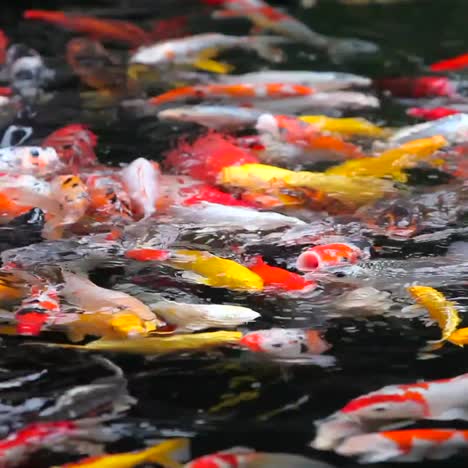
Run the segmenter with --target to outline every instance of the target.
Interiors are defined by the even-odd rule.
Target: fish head
[[[362,434],[365,430],[359,420],[347,416],[339,412],[333,414],[327,418],[315,422],[317,430],[316,437],[309,445],[318,450],[332,450],[337,446],[345,439],[351,436]]]
[[[362,421],[396,420],[405,419],[421,419],[428,415],[429,411],[426,400],[418,391],[408,391],[400,392],[396,391],[391,393],[384,392],[380,393],[372,393],[352,400],[342,408],[341,412],[347,415]]]
[[[31,170],[35,172],[46,172],[59,167],[60,165],[60,160],[57,153],[54,148],[50,147],[28,146],[19,146],[14,149],[16,158],[20,159],[21,167],[26,170]]]

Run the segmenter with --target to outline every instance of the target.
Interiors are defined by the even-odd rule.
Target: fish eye
[[[371,409],[374,411],[379,412],[383,412],[387,410],[388,408],[385,406],[376,406]]]
[[[30,156],[37,157],[38,157],[40,153],[39,154],[39,150],[35,149],[31,149],[30,154],[32,155]]]
[[[346,273],[345,272],[337,271],[339,272],[335,272],[334,275],[339,278],[346,277]]]

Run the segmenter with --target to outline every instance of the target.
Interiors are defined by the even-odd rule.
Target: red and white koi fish
[[[447,77],[433,76],[425,76],[421,77],[410,77],[388,78],[374,80],[376,87],[381,90],[386,90],[391,92],[393,96],[404,98],[420,98],[443,97],[452,97],[456,95],[457,88],[456,84]]]
[[[43,147],[51,147],[55,149],[61,161],[68,166],[76,169],[91,166],[97,164],[97,158],[94,149],[97,144],[97,136],[84,125],[80,124],[72,124],[61,128],[53,132],[44,139],[42,143]]]
[[[0,454],[1,466],[5,468],[9,468],[21,465],[33,454],[42,449],[57,449],[63,446],[63,450],[75,447],[78,441],[101,442],[110,442],[115,440],[116,438],[111,432],[102,426],[96,425],[97,419],[90,419],[88,420],[33,423],[14,433],[10,434],[7,438],[0,441]]]
[[[296,262],[296,268],[301,271],[314,271],[331,267],[354,264],[367,256],[363,250],[353,244],[343,243],[333,243],[329,244],[317,245],[308,249],[300,254]]]
[[[357,456],[360,463],[376,463],[389,461],[402,462],[417,462],[425,459],[432,460],[442,460],[450,457],[468,448],[468,431],[453,429],[409,429],[405,430],[390,431],[353,436],[345,440],[335,451],[342,456]]]
[[[149,103],[155,105],[159,105],[191,99],[225,99],[237,101],[252,101],[268,99],[279,99],[293,97],[305,96],[315,93],[314,89],[308,86],[286,83],[268,83],[262,84],[240,83],[238,84],[220,84],[202,85],[185,87],[172,90],[150,99]]]
[[[330,344],[323,339],[318,331],[314,330],[292,329],[273,328],[269,329],[255,331],[248,333],[241,339],[240,343],[255,352],[266,353],[275,357],[286,358],[299,358],[308,355],[317,355],[323,353],[331,348]]]
[[[464,54],[451,58],[442,60],[434,63],[430,66],[430,70],[435,72],[439,72],[454,71],[461,70],[468,67],[468,54]]]
[[[323,72],[284,70],[269,70],[265,71],[252,72],[240,75],[219,75],[216,79],[220,82],[228,84],[250,83],[254,84],[279,83],[298,84],[311,87],[318,91],[332,91],[355,87],[361,88],[370,86],[372,82],[369,78],[348,73],[338,72]]]
[[[361,158],[365,156],[358,146],[344,141],[338,137],[319,132],[314,126],[296,118],[279,115],[263,114],[257,121],[256,129],[260,132],[264,149],[261,153],[261,159],[267,163],[282,163],[297,164],[322,160],[341,161],[351,158]]]
[[[130,163],[127,167],[122,170],[121,175],[122,181],[130,197],[132,204],[132,210],[137,214],[142,215],[145,219],[156,212],[156,203],[160,193],[160,177],[161,173],[158,164],[150,161],[144,158],[138,158]]]
[[[39,335],[42,329],[52,317],[60,312],[60,303],[57,290],[55,286],[49,285],[41,286],[33,285],[29,296],[23,300],[19,309],[15,311],[16,327],[17,333],[21,335],[30,335],[35,336]]]
[[[223,168],[236,165],[240,165],[258,162],[258,159],[245,149],[236,145],[235,139],[213,132],[200,137],[190,144],[182,140],[177,147],[166,155],[165,164],[179,173],[191,176],[196,179],[203,180],[209,183],[216,184],[218,180],[218,177]]]
[[[0,171],[26,174],[41,175],[51,174],[60,170],[63,166],[55,149],[51,147],[19,146],[15,146],[0,149]]]
[[[226,18],[240,16],[244,16],[248,18],[256,25],[258,29],[267,29],[302,42],[323,51],[327,53],[334,59],[338,61],[360,54],[372,54],[378,52],[378,46],[372,42],[351,38],[340,38],[328,37],[318,33],[310,28],[306,25],[295,18],[281,11],[272,7],[262,0],[225,0],[222,4],[224,10],[216,12],[214,16],[218,18]]]
[[[316,449],[331,449],[337,446],[340,441],[351,435],[369,432],[368,428],[377,429],[393,423],[398,423],[424,419],[445,421],[459,419],[468,420],[468,373],[453,378],[431,381],[424,381],[412,384],[390,385],[356,398],[347,403],[343,408],[326,419],[317,422],[317,435],[312,444]]]
[[[182,106],[163,110],[157,113],[159,120],[194,123],[216,130],[235,130],[252,126],[254,125],[260,115],[265,112],[261,110],[236,106],[208,105],[195,105],[191,106]]]
[[[34,20],[40,20],[55,24],[67,29],[85,34],[95,39],[112,40],[125,43],[132,47],[137,47],[149,41],[149,34],[136,25],[131,23],[118,20],[101,19],[84,15],[68,14],[62,11],[32,10],[26,10],[23,14],[23,19]]]
[[[232,36],[219,33],[205,33],[177,39],[159,42],[152,45],[140,47],[130,58],[130,64],[140,64],[152,66],[187,64],[191,64],[195,65],[202,59],[207,59],[216,56],[218,52],[229,49],[236,48],[242,48],[254,51],[267,60],[274,61],[279,61],[283,58],[281,52],[272,46],[286,42],[284,38],[272,36]]]
[[[264,286],[286,291],[300,291],[307,292],[316,288],[317,284],[315,281],[307,280],[302,276],[279,267],[274,267],[267,264],[260,255],[256,255],[248,264],[248,268],[262,278],[264,282]]]
[[[277,467],[300,468],[332,468],[329,464],[298,455],[282,453],[277,453],[255,452],[254,450],[242,447],[237,447],[231,449],[199,457],[184,465],[184,468],[264,468]]]

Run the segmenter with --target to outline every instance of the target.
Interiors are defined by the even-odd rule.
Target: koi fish
[[[255,352],[266,353],[276,357],[285,358],[297,358],[309,354],[316,355],[321,354],[330,349],[331,347],[320,335],[317,331],[311,330],[274,328],[264,330],[259,330],[248,333],[240,340],[240,344]]]
[[[431,137],[438,135],[444,137],[450,144],[467,141],[468,135],[468,114],[461,113],[436,120],[437,121],[423,123],[403,128],[395,132],[387,141],[390,147],[394,147],[413,140]]]
[[[54,178],[51,183],[51,192],[58,203],[63,214],[61,224],[72,224],[79,220],[85,213],[89,205],[89,194],[86,186],[79,176],[72,175],[61,175]]]
[[[266,71],[253,72],[240,75],[220,75],[217,80],[226,84],[253,83],[251,84],[280,83],[298,84],[311,87],[318,91],[331,91],[355,87],[366,87],[370,86],[372,82],[369,78],[348,73],[336,72],[323,72],[301,71],[268,70]]]
[[[458,56],[436,62],[430,65],[430,70],[434,72],[457,71],[466,68],[468,65],[468,54],[463,54]]]
[[[297,259],[296,264],[296,268],[301,271],[314,271],[331,267],[337,266],[354,264],[366,257],[365,252],[355,245],[346,243],[332,243],[330,244],[317,245],[301,253]]]
[[[19,146],[12,146],[14,147],[0,148],[0,171],[9,172],[18,172],[23,174],[46,175],[57,171],[63,166],[55,149],[51,147]]]
[[[5,250],[14,247],[21,247],[41,242],[43,239],[42,234],[45,224],[45,216],[43,211],[39,208],[32,208],[32,209],[14,218],[5,225],[0,226],[0,250]]]
[[[233,328],[252,321],[260,317],[260,314],[248,308],[238,306],[215,304],[192,304],[180,303],[172,301],[162,301],[150,305],[151,309],[159,316],[170,325],[175,326],[177,333],[184,333],[197,331],[209,328]]]
[[[448,144],[444,137],[438,135],[436,136],[414,140],[405,143],[400,146],[386,151],[376,157],[370,157],[362,158],[356,161],[347,161],[337,166],[331,168],[325,171],[326,174],[353,176],[388,177],[392,177],[393,179],[403,183],[407,181],[407,175],[402,170],[414,167],[420,160],[429,161],[434,158],[434,153]]]
[[[85,179],[89,194],[90,204],[88,209],[94,217],[101,221],[112,220],[132,220],[131,200],[128,194],[125,190],[122,183],[118,178],[106,175],[92,174]]]
[[[420,420],[424,419],[445,421],[459,419],[468,420],[468,401],[467,397],[468,379],[468,373],[451,378],[432,381],[423,381],[411,384],[390,385],[356,398],[347,403],[344,407],[329,417],[321,421],[317,421],[317,435],[311,445],[315,448],[321,450],[329,450],[335,448],[345,439],[353,435],[374,430],[395,422]]]
[[[165,121],[167,120],[172,121],[194,123],[216,130],[233,130],[253,126],[260,115],[265,112],[261,110],[234,106],[208,105],[195,105],[193,106],[185,106],[166,109],[158,112],[158,118]]]
[[[302,276],[279,267],[274,267],[265,263],[260,255],[256,255],[248,265],[249,269],[261,277],[266,287],[288,291],[309,291],[315,289],[317,285],[316,282],[307,280]]]
[[[150,321],[159,324],[154,314],[147,306],[137,299],[125,293],[103,288],[96,285],[87,278],[67,271],[63,271],[64,285],[61,293],[66,300],[72,304],[75,305],[88,312],[126,312],[135,314],[144,321]]]
[[[290,38],[297,40],[329,54],[335,61],[341,61],[356,55],[369,54],[375,54],[378,50],[378,46],[372,42],[351,38],[342,38],[328,37],[313,30],[306,25],[295,18],[272,7],[262,0],[245,0],[241,1],[227,0],[222,4],[224,9],[215,13],[215,18],[220,18],[242,16],[249,18],[259,29],[267,29]]]
[[[285,38],[272,36],[233,36],[216,33],[205,33],[177,39],[159,42],[148,46],[143,46],[136,50],[130,58],[130,64],[142,64],[155,67],[166,65],[191,64],[196,66],[200,62],[205,63],[207,59],[212,59],[221,51],[234,48],[242,48],[254,51],[262,57],[270,61],[281,61],[282,55],[280,51],[272,46],[286,42]]]
[[[393,96],[405,98],[413,98],[452,97],[456,95],[456,86],[448,77],[432,76],[426,76],[422,77],[405,77],[378,79],[373,82],[379,90],[387,90],[391,92]]]
[[[149,34],[136,25],[131,23],[117,20],[106,20],[88,16],[73,14],[67,14],[62,11],[34,10],[26,10],[23,14],[23,18],[29,20],[38,20],[52,23],[67,29],[89,35],[92,39],[117,41],[127,44],[132,47],[137,47],[149,40]]]
[[[127,89],[129,84],[126,69],[117,57],[108,52],[99,42],[84,38],[74,38],[67,43],[66,54],[66,60],[69,65],[84,84],[90,87],[112,95],[121,93]]]
[[[382,128],[363,118],[334,118],[323,115],[305,115],[298,117],[298,119],[312,125],[319,130],[333,133],[337,133],[344,136],[357,136],[381,138],[387,136],[388,130]]]
[[[192,206],[175,206],[171,208],[169,213],[180,222],[196,224],[202,224],[206,231],[210,228],[216,227],[231,230],[261,231],[278,229],[280,227],[300,225],[305,225],[306,223],[298,218],[281,214],[271,211],[259,211],[253,208],[238,206],[229,206],[206,202],[201,202]]]
[[[106,429],[96,424],[97,419],[91,419],[87,420],[34,423],[26,426],[22,429],[14,433],[10,434],[7,438],[0,441],[0,458],[6,468],[22,465],[32,454],[42,449],[55,449],[66,444],[72,447],[79,441],[102,442],[110,442],[116,440],[115,436]]]
[[[141,336],[145,336],[156,328],[153,322],[143,320],[138,315],[128,312],[119,312],[111,313],[98,312],[94,313],[85,313],[77,314],[76,321],[70,317],[65,324],[61,324],[52,328],[57,329],[64,329],[70,341],[77,342],[84,340],[86,336],[90,335],[112,340],[119,339],[126,339]]]
[[[360,463],[375,463],[388,461],[405,462],[417,462],[424,459],[433,460],[440,460],[448,458],[467,448],[468,444],[468,431],[452,429],[406,429],[408,430],[391,431],[355,436],[345,440],[336,450],[338,454],[346,456],[358,456]]]
[[[142,450],[133,452],[99,455],[82,459],[77,462],[68,463],[55,468],[132,468],[135,466],[147,463],[159,464],[167,468],[180,468],[182,465],[174,460],[174,452],[187,451],[189,444],[188,439],[171,439]]]
[[[261,159],[270,163],[287,161],[289,163],[293,161],[310,162],[322,160],[340,160],[351,158],[361,158],[365,156],[358,147],[339,138],[318,132],[315,127],[293,117],[265,114],[257,120],[256,130],[261,134],[261,141],[264,147]]]
[[[299,468],[332,468],[329,464],[294,454],[278,453],[257,452],[251,449],[240,447],[236,447],[231,449],[199,457],[184,465],[184,468],[256,468],[278,467]]]
[[[250,290],[263,290],[263,280],[259,276],[235,261],[215,256],[206,251],[186,250],[177,250],[169,259],[167,263],[176,268],[186,270],[190,273],[185,276],[198,282],[204,284],[214,287],[222,287],[231,289]]]
[[[61,311],[58,293],[56,287],[51,285],[40,286],[32,285],[30,295],[23,300],[20,307],[15,311],[16,327],[16,332],[20,335],[24,335],[35,336],[39,335],[44,326],[56,315]]]
[[[436,120],[453,115],[461,113],[463,111],[447,107],[424,108],[418,107],[408,108],[406,112],[409,116],[425,120]]]
[[[55,149],[60,160],[68,166],[76,169],[96,165],[97,159],[94,149],[97,144],[97,136],[83,124],[71,124],[54,131],[45,138],[42,143],[42,147],[51,147]]]
[[[248,151],[236,145],[233,139],[214,132],[212,132],[200,137],[191,144],[181,141],[175,149],[166,154],[165,165],[176,170],[179,174],[185,174],[212,184],[216,184],[221,170],[226,167],[258,162],[258,159]]]
[[[170,258],[171,252],[167,250],[154,249],[150,248],[141,248],[139,249],[127,250],[124,255],[127,258],[142,262],[151,261],[164,261]]]
[[[382,197],[395,191],[388,181],[371,177],[350,177],[338,175],[331,175],[317,172],[299,171],[294,171],[262,164],[245,164],[240,166],[233,166],[225,167],[219,174],[219,184],[247,189],[268,186],[286,186],[294,188],[306,188],[322,192],[344,203],[364,204]]]
[[[202,85],[179,88],[166,92],[149,100],[149,103],[153,105],[160,105],[190,99],[209,99],[216,98],[233,100],[238,101],[249,101],[261,99],[279,99],[289,97],[305,96],[313,93],[314,89],[307,86],[295,84],[274,83],[260,84],[240,83],[238,84],[220,84]]]
[[[155,213],[157,200],[160,194],[160,174],[159,165],[144,158],[138,158],[130,163],[127,167],[122,170],[121,175],[122,181],[130,197],[132,204],[132,210],[136,213],[142,215],[145,219]]]
[[[136,338],[129,340],[110,340],[100,339],[89,343],[85,345],[73,345],[51,344],[40,343],[46,346],[94,351],[122,352],[123,353],[148,355],[163,354],[179,352],[198,351],[209,348],[226,346],[230,345],[237,344],[242,337],[242,333],[235,331],[219,331],[215,332],[200,333],[185,335],[173,335],[161,337],[152,337]]]

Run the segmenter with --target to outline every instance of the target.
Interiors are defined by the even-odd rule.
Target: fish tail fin
[[[189,444],[189,439],[179,438],[177,439],[172,439],[158,444],[148,449],[143,453],[145,456],[145,461],[152,463],[156,463],[166,468],[181,468],[184,466],[177,460],[188,458]]]
[[[286,38],[274,36],[254,36],[248,38],[249,46],[258,53],[259,56],[271,62],[278,63],[282,63],[285,59],[285,55],[282,49],[275,46],[279,44],[283,44],[288,41]]]

